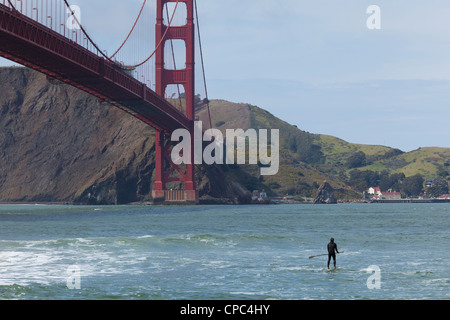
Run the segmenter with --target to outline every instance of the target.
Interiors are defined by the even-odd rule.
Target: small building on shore
[[[369,187],[365,192],[368,194],[372,196],[381,195],[381,191],[379,187]]]
[[[381,192],[380,196],[379,197],[380,200],[401,200],[401,193],[399,192]]]

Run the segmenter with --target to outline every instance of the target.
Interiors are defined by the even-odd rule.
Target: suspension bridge
[[[0,0],[0,56],[43,73],[49,78],[57,79],[91,94],[130,114],[155,129],[155,181],[152,192],[154,201],[198,203],[198,195],[195,180],[195,169],[193,164],[177,165],[172,162],[170,155],[173,144],[170,140],[170,135],[174,130],[182,128],[189,130],[193,136],[195,116],[195,73],[196,39],[198,39],[204,86],[209,117],[208,121],[211,127],[200,34],[196,0],[156,0],[156,13],[149,10],[149,1],[144,0],[140,8],[136,8],[137,16],[127,35],[114,53],[109,54],[98,45],[86,30],[76,6],[71,6],[67,0]],[[167,187],[168,182],[179,182],[182,190],[172,190]],[[176,55],[175,44],[181,41],[186,52]],[[154,26],[155,36],[151,36],[152,25]]]

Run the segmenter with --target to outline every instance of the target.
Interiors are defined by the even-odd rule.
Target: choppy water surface
[[[450,299],[450,204],[342,204],[337,205],[201,206],[192,207],[134,206],[90,207],[78,206],[0,205],[0,299]],[[308,258],[325,252],[330,237],[334,237],[342,254],[337,256],[339,271],[326,271],[326,257]],[[379,266],[381,280],[380,289],[368,289],[367,282],[372,273],[367,273],[369,266]],[[80,289],[68,289],[78,282]]]

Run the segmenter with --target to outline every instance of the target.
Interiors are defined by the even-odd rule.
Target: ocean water
[[[340,204],[336,205],[169,206],[106,206],[0,205],[0,299],[56,299],[60,300],[81,299],[215,300],[308,299],[320,300],[339,299],[450,299],[450,204]],[[341,255],[337,255],[337,264],[341,269],[327,271],[326,266],[327,256],[308,259],[311,255],[325,254],[330,237],[334,237]],[[379,269],[373,274],[374,266]]]

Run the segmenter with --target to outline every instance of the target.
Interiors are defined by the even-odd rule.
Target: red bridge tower
[[[156,46],[163,41],[156,52],[155,64],[156,64],[155,74],[156,92],[159,96],[164,97],[167,86],[173,84],[183,85],[185,93],[186,107],[186,117],[191,121],[190,132],[193,138],[195,115],[195,52],[194,5],[193,0],[179,0],[179,3],[184,3],[187,11],[187,23],[183,26],[166,26],[163,22],[163,18],[165,9],[164,5],[171,2],[177,2],[177,0],[157,0]],[[171,148],[174,146],[170,139],[171,132],[166,132],[155,129],[155,175],[156,179],[152,193],[153,198],[155,202],[166,201],[170,202],[175,201],[193,203],[198,203],[198,192],[196,189],[193,144],[191,150],[191,164],[185,165],[183,168],[174,164],[171,159]],[[184,40],[186,49],[186,65],[185,69],[177,70],[171,70],[165,69],[165,62],[164,47],[167,41],[178,39]],[[166,190],[166,182],[176,181],[183,182],[184,186],[184,190]]]

